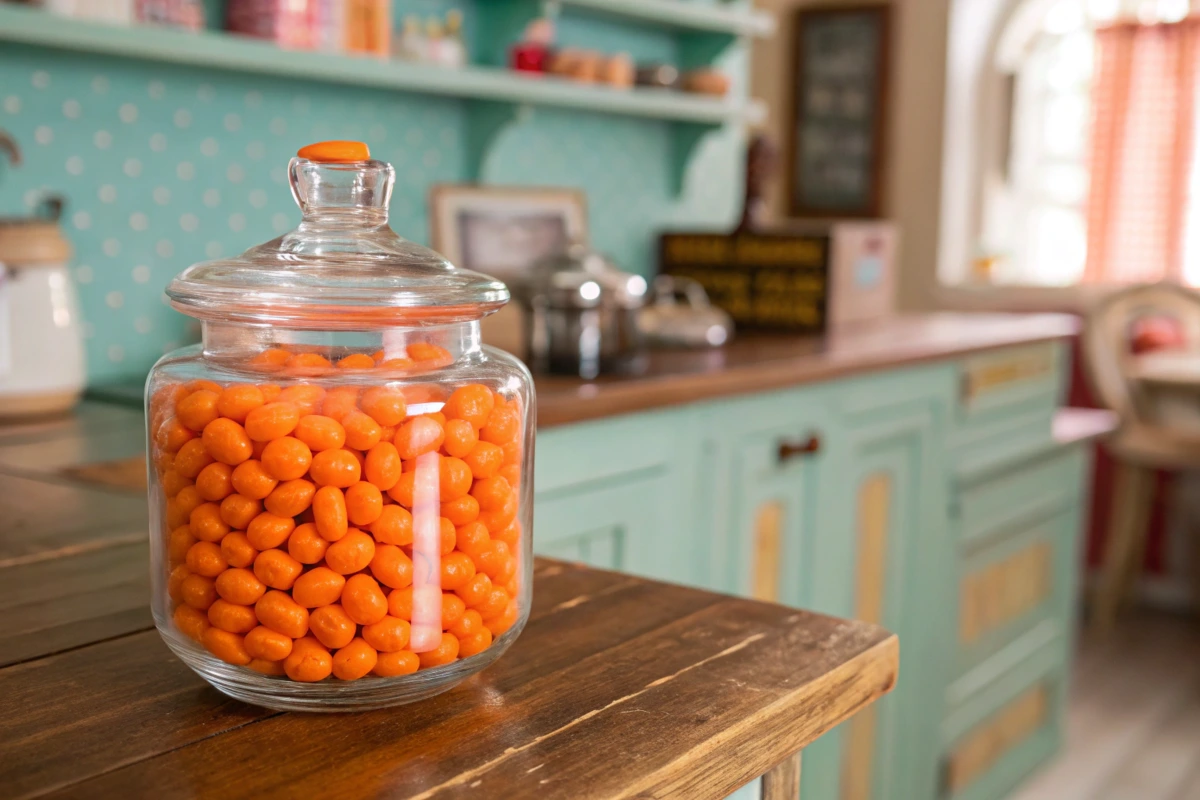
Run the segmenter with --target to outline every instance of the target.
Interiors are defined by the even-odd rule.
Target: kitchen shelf
[[[641,22],[678,30],[726,34],[736,36],[768,37],[776,31],[775,19],[771,14],[751,8],[712,3],[703,3],[692,0],[543,0],[549,10],[556,6],[609,17]]]
[[[445,68],[337,54],[283,50],[268,42],[220,32],[191,33],[146,26],[118,26],[67,19],[40,10],[0,5],[0,40],[136,59],[275,76],[509,104],[568,108],[706,126],[743,122],[755,125],[765,117],[764,107],[757,101],[742,102],[649,89],[617,89],[487,67]],[[686,5],[674,0],[654,0],[653,6]],[[619,4],[633,7],[648,0],[620,0]],[[614,0],[567,0],[574,3],[597,3]]]

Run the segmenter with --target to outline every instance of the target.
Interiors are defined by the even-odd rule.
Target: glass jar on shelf
[[[486,276],[455,268],[433,251],[401,239],[386,220],[395,171],[359,143],[331,142],[304,147],[288,167],[293,194],[304,215],[297,229],[235,258],[199,263],[182,272],[166,289],[173,307],[201,321],[204,341],[161,358],[147,380],[153,608],[157,628],[173,652],[217,689],[238,699],[276,709],[330,711],[375,708],[418,700],[450,688],[498,658],[521,631],[530,610],[534,392],[529,372],[516,358],[480,344],[480,320],[509,300],[507,287]]]

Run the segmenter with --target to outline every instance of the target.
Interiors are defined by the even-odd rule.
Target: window
[[[993,150],[982,172],[982,203],[976,246],[987,272],[974,274],[997,284],[1053,286],[1178,278],[1200,285],[1200,202],[1200,176],[1192,156],[1196,120],[1173,115],[1200,114],[1200,102],[1182,102],[1178,96],[1200,91],[1200,61],[1189,62],[1200,35],[1179,44],[1195,32],[1188,0],[1025,0],[1006,21],[998,39],[994,70],[1006,88],[996,123],[1006,128],[1007,138]],[[1179,215],[1148,243],[1138,215],[1147,213],[1140,191]],[[1156,178],[1144,176],[1147,161],[1159,166],[1166,157],[1159,150],[1170,151],[1174,159]],[[1169,84],[1160,97],[1147,99],[1143,86]],[[1093,166],[1104,171],[1093,188]],[[1167,212],[1152,203],[1155,219]],[[1100,72],[1096,60],[1104,56],[1106,71]]]

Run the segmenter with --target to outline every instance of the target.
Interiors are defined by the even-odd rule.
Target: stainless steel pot
[[[620,271],[604,257],[577,243],[562,254],[540,261],[514,291],[526,310],[525,336],[528,362],[535,371],[576,375],[590,380],[605,372],[626,372],[635,369],[644,357],[644,347],[637,327],[636,312],[644,303],[648,284],[643,277]]]

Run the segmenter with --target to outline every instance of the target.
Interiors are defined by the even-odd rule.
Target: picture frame
[[[891,8],[888,4],[849,7],[805,8],[796,13],[793,80],[787,135],[787,166],[786,187],[790,214],[795,217],[868,219],[882,216],[884,166],[886,154],[889,95],[888,78],[891,48]]]
[[[588,235],[586,197],[582,191],[572,188],[488,186],[469,184],[436,184],[430,191],[431,246],[456,266],[492,276],[512,286],[539,260],[566,250],[567,246],[576,242],[586,244]],[[518,303],[512,302],[483,321],[483,338],[486,343],[516,353],[524,352],[522,337],[524,314]]]

